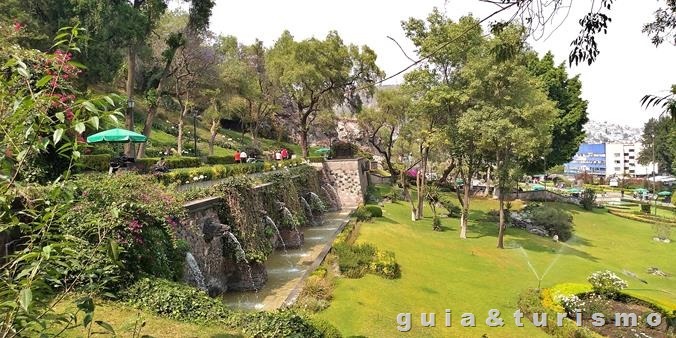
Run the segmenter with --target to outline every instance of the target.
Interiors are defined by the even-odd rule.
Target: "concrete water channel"
[[[322,225],[302,228],[304,235],[304,243],[301,248],[284,250],[280,249],[271,254],[265,264],[268,275],[268,280],[264,287],[255,292],[227,292],[222,296],[226,304],[234,308],[249,310],[269,310],[276,309],[293,302],[301,289],[303,280],[321,263],[330,249],[334,239],[348,221],[352,210],[347,208],[339,211],[324,213]]]

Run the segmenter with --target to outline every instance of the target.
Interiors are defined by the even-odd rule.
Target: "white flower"
[[[185,181],[185,184],[189,184],[190,182],[189,181]]]
[[[199,177],[195,176],[196,177],[193,177],[194,182],[195,181],[199,180]]]

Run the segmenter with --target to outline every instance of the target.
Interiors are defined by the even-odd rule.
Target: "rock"
[[[653,275],[661,276],[666,277],[668,276],[668,274],[656,267],[649,267],[647,270],[647,272]]]

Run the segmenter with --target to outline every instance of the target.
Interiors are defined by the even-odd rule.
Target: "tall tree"
[[[527,173],[545,172],[548,168],[543,168],[545,163],[551,167],[569,162],[578,150],[580,145],[584,140],[586,136],[583,126],[588,122],[587,108],[588,104],[581,96],[581,82],[578,76],[569,78],[563,63],[555,67],[553,54],[549,51],[540,59],[535,52],[529,52],[526,57],[528,70],[543,82],[547,91],[549,99],[555,102],[558,112],[553,124],[552,137],[554,141],[549,149],[542,149],[541,156],[546,158],[543,162],[538,155],[532,160],[528,160],[524,168]]]
[[[377,54],[367,46],[345,45],[337,32],[331,31],[324,40],[313,38],[296,42],[289,32],[285,31],[269,52],[266,61],[269,72],[269,77],[281,91],[288,116],[296,125],[303,158],[308,156],[308,137],[318,112],[324,109],[330,109],[363,93],[372,94],[373,84],[384,75],[375,63]]]
[[[359,125],[364,137],[377,152],[383,156],[389,172],[395,177],[398,173],[393,163],[393,147],[397,139],[399,131],[405,121],[411,103],[411,99],[400,87],[390,89],[383,89],[376,91],[375,98],[377,105],[374,109],[368,108],[363,110],[358,116]]]
[[[513,26],[496,26],[493,30],[493,37],[489,42],[484,57],[472,58],[463,71],[468,79],[474,79],[467,84],[468,95],[478,101],[459,119],[458,128],[474,132],[478,148],[491,156],[496,169],[499,193],[499,210],[500,216],[497,248],[504,248],[505,219],[504,200],[521,159],[532,157],[550,144],[552,126],[556,111],[555,104],[549,100],[539,80],[529,72],[525,65],[524,54],[525,46],[522,39],[523,29]]]
[[[647,164],[653,162],[657,163],[660,172],[669,172],[676,173],[676,123],[669,117],[664,116],[658,119],[652,118],[645,123],[642,138],[643,148],[640,153],[638,159],[641,164]]]
[[[462,79],[462,70],[470,59],[478,55],[478,50],[484,42],[480,26],[476,20],[470,16],[464,17],[455,22],[445,17],[438,9],[434,9],[425,21],[418,19],[411,19],[401,23],[407,35],[417,47],[419,56],[429,55],[427,66],[407,76],[407,88],[411,89],[419,112],[411,116],[417,118],[422,118],[427,121],[421,128],[421,134],[431,136],[427,143],[443,150],[450,157],[448,166],[444,173],[446,178],[453,169],[461,169],[456,172],[464,178],[463,197],[458,193],[458,198],[462,206],[460,235],[463,239],[466,235],[471,182],[478,165],[482,162],[482,156],[471,143],[472,135],[465,137],[458,132],[457,123],[459,118],[471,106],[470,97],[465,93],[467,80]],[[423,191],[425,187],[425,174],[420,179]],[[423,146],[421,154],[429,153],[429,148]],[[421,161],[427,164],[427,156],[421,156]],[[418,214],[422,217],[422,209],[418,208]],[[421,165],[422,169],[426,171],[426,165]],[[419,198],[419,207],[423,204]],[[443,50],[438,48],[444,46]]]

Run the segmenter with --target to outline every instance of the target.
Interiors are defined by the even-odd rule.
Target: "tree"
[[[548,51],[541,60],[534,51],[526,55],[528,70],[543,82],[547,91],[549,99],[555,102],[558,112],[553,124],[552,137],[557,142],[552,142],[550,149],[542,149],[540,155],[528,160],[524,168],[527,173],[545,172],[548,168],[543,168],[545,163],[551,167],[569,162],[579,149],[579,145],[583,142],[586,136],[583,126],[588,122],[587,109],[588,102],[581,98],[581,82],[578,76],[569,78],[563,63],[558,66],[554,65],[553,55]],[[539,156],[545,156],[545,161],[541,160]]]
[[[324,109],[330,109],[362,93],[370,94],[373,90],[373,84],[384,75],[375,63],[376,55],[374,51],[366,46],[345,45],[336,31],[330,32],[324,40],[312,38],[297,42],[289,32],[285,31],[269,52],[266,61],[269,72],[269,77],[281,91],[286,113],[285,117],[291,118],[296,125],[303,157],[308,157],[308,136],[318,112]]]
[[[240,93],[241,97],[245,100],[248,108],[242,119],[248,124],[252,135],[253,142],[258,143],[257,138],[260,128],[267,123],[271,122],[275,114],[280,108],[280,98],[281,94],[279,89],[269,76],[266,64],[266,51],[261,41],[257,40],[253,45],[243,47],[243,59],[245,66]]]
[[[519,161],[533,156],[550,144],[553,120],[556,113],[555,104],[548,99],[540,81],[527,70],[524,58],[523,30],[515,26],[496,26],[493,30],[493,38],[489,41],[483,57],[472,58],[463,71],[465,77],[470,80],[467,85],[469,97],[477,101],[459,120],[459,128],[465,130],[473,130],[477,147],[491,158],[497,173],[500,222],[497,248],[504,248],[503,240],[505,229],[505,216],[504,203],[506,191],[519,175]]]
[[[658,119],[652,118],[645,123],[642,138],[643,147],[638,158],[638,162],[645,165],[654,161],[658,166],[661,172],[676,172],[675,163],[676,165],[676,127],[672,119],[666,116]]]
[[[457,22],[448,19],[435,8],[425,21],[417,19],[410,19],[402,24],[407,35],[417,47],[420,56],[430,55],[428,59],[429,65],[407,75],[407,86],[411,91],[416,103],[416,109],[411,115],[412,119],[424,119],[423,126],[416,126],[420,140],[434,146],[437,154],[444,153],[449,157],[448,166],[444,172],[444,179],[454,170],[464,179],[463,198],[458,191],[458,198],[462,206],[460,238],[465,238],[469,211],[469,197],[472,179],[482,160],[482,154],[475,151],[477,148],[472,144],[474,137],[472,133],[460,133],[457,128],[458,119],[471,105],[470,98],[465,91],[467,80],[462,78],[462,69],[472,57],[478,56],[477,51],[484,41],[479,23],[473,17],[463,17]],[[422,171],[426,171],[427,156],[430,146],[421,146]],[[423,190],[426,182],[424,173],[420,179]],[[421,202],[417,211],[422,217]],[[439,50],[441,44],[444,48]]]
[[[392,157],[393,153],[393,146],[397,139],[399,130],[402,126],[406,119],[406,115],[411,103],[411,98],[404,91],[397,87],[393,89],[383,89],[376,91],[375,98],[377,105],[375,109],[364,109],[358,116],[359,125],[363,135],[372,146],[384,157],[386,166],[393,177],[397,175],[398,173],[394,166]]]

